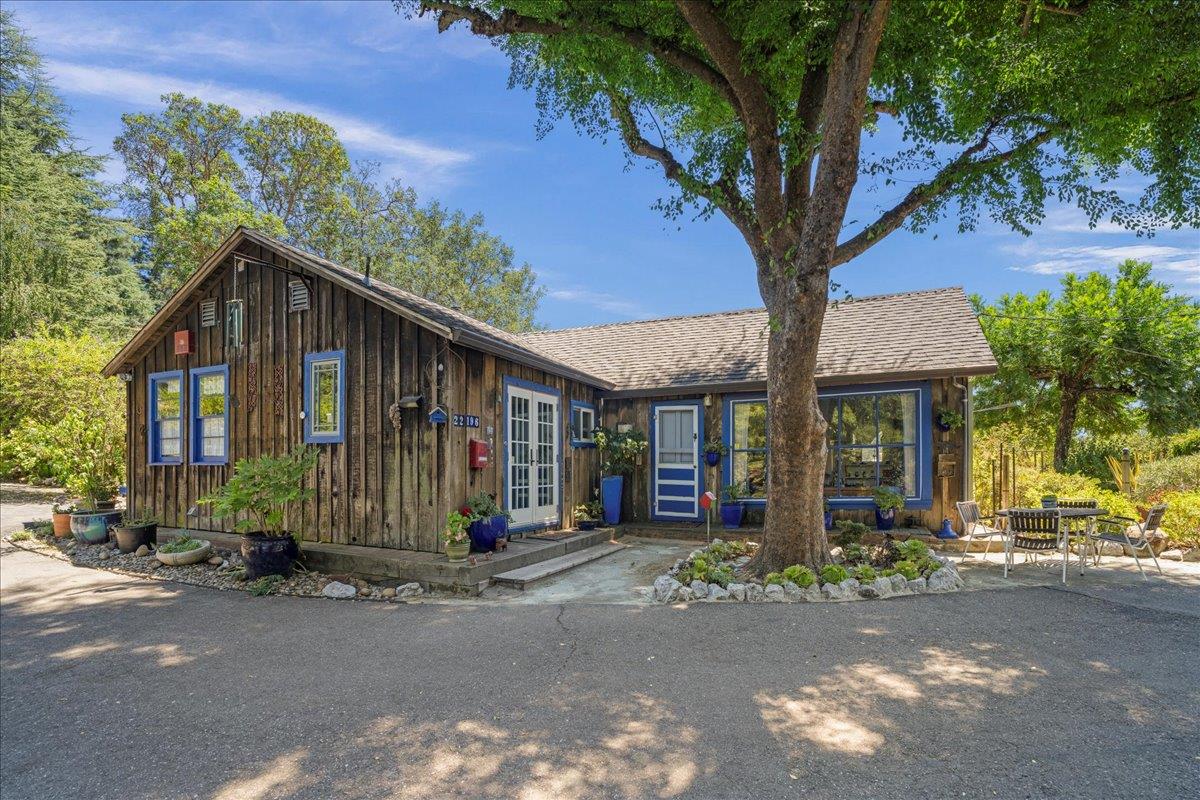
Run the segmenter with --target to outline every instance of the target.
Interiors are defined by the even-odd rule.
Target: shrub
[[[1019,500],[1022,507],[1037,508],[1041,506],[1041,497],[1052,494],[1060,499],[1078,499],[1093,498],[1097,500],[1100,506],[1113,514],[1125,516],[1136,516],[1137,511],[1133,503],[1129,498],[1112,491],[1102,488],[1099,482],[1085,475],[1062,473],[1047,470],[1032,473],[1026,478],[1022,478],[1021,492]]]
[[[866,549],[860,544],[848,544],[842,548],[844,561],[851,563],[858,563],[868,561],[868,554]]]
[[[821,570],[821,578],[823,583],[838,584],[847,579],[849,575],[846,569],[840,565],[834,564],[827,564]]]
[[[838,533],[836,538],[837,544],[844,548],[849,545],[856,544],[861,540],[862,536],[870,530],[868,526],[862,523],[850,520],[839,520],[835,522],[834,526]]]
[[[702,556],[697,556],[692,560],[691,571],[695,578],[701,580],[706,580],[709,572],[709,565],[706,559]]]
[[[885,571],[885,575],[889,572],[902,575],[908,580],[914,580],[919,577],[921,573],[916,564],[911,560],[904,559],[895,562],[890,570]]]
[[[1167,492],[1160,499],[1169,505],[1162,525],[1172,543],[1184,548],[1200,547],[1200,491],[1189,491],[1187,492]]]
[[[723,588],[727,588],[729,584],[733,582],[734,578],[733,570],[727,566],[721,565],[711,570],[708,574],[708,582],[717,584]]]
[[[933,558],[928,556],[919,560],[916,564],[916,568],[921,576],[928,578],[933,573],[942,568],[942,563]]]
[[[783,574],[779,572],[769,572],[764,579],[764,586],[777,585],[782,586],[785,581]]]
[[[649,445],[644,434],[636,430],[621,432],[609,428],[597,427],[594,432],[594,439],[600,454],[602,472],[606,475],[632,475],[638,459]]]
[[[183,535],[175,539],[160,546],[158,550],[164,553],[179,553],[191,551],[203,546],[203,542],[187,535]]]
[[[213,507],[213,516],[218,519],[243,514],[248,515],[235,523],[235,528],[244,531],[260,531],[272,536],[286,536],[285,526],[288,506],[306,501],[315,495],[315,490],[305,488],[306,475],[316,467],[319,454],[317,448],[301,447],[282,457],[265,456],[237,461],[232,475],[224,485],[214,493],[198,500]],[[295,531],[294,535],[299,544],[299,533]],[[455,511],[452,515],[467,519]]]
[[[929,549],[926,543],[918,539],[909,539],[895,544],[895,548],[901,559],[912,561],[916,561],[929,555]]]
[[[1140,499],[1145,500],[1158,493],[1200,491],[1200,453],[1146,463],[1140,467],[1135,495]]]
[[[9,537],[11,541],[16,542],[29,540],[33,538],[33,534],[31,531],[22,529],[14,532]]]
[[[816,577],[813,571],[806,566],[796,564],[785,568],[782,573],[785,580],[793,583],[802,588],[806,588],[812,585],[815,581]]]
[[[853,576],[862,583],[870,583],[877,579],[877,574],[875,570],[871,565],[863,564],[856,567],[853,572]]]
[[[874,490],[873,495],[874,502],[877,508],[881,511],[893,510],[899,512],[905,507],[905,503],[903,495],[892,489],[885,487],[879,487]]]

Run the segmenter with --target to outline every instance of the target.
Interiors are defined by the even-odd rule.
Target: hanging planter
[[[960,428],[966,423],[963,414],[953,409],[948,408],[938,409],[938,411],[935,416],[935,423],[939,430],[945,432]]]
[[[728,453],[728,447],[722,442],[718,440],[710,440],[704,444],[704,455],[706,463],[712,468],[718,465],[722,456]]]

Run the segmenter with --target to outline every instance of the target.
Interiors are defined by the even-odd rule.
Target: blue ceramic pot
[[[884,511],[877,508],[875,510],[876,525],[878,530],[884,531],[893,529],[895,521],[896,512],[895,508]]]
[[[107,541],[110,527],[118,523],[121,518],[121,511],[89,511],[72,513],[70,525],[72,534],[77,541],[83,544],[99,544]]]
[[[601,490],[603,510],[603,521],[609,526],[619,524],[621,513],[621,504],[623,488],[623,476],[618,475],[605,477],[601,481]]]
[[[745,506],[740,503],[722,503],[720,506],[720,515],[723,526],[727,529],[736,529],[740,527],[742,523],[745,511]]]
[[[948,519],[944,519],[941,529],[937,532],[936,537],[940,539],[956,539],[959,537],[953,529],[951,521]]]
[[[720,460],[720,452],[706,452],[705,457],[706,463],[711,467],[717,466]]]
[[[833,529],[833,514],[832,510],[824,512],[824,527],[827,532]]]
[[[506,515],[502,514],[474,521],[467,527],[471,543],[471,550],[477,552],[491,552],[495,550],[497,540],[506,536],[508,532],[508,523]]]

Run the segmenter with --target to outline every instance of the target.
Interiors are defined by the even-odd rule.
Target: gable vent
[[[214,327],[217,323],[217,301],[213,299],[202,301],[200,305],[200,316],[201,328]]]
[[[310,305],[310,294],[308,286],[302,280],[291,280],[288,285],[288,303],[289,311],[295,312],[309,309]]]

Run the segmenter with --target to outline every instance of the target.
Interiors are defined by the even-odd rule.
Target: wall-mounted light
[[[122,372],[116,376],[123,382],[127,383],[132,382],[133,378],[132,372]]]

